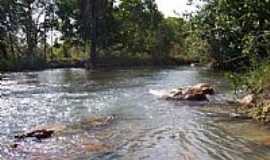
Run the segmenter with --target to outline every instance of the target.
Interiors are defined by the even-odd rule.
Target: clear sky
[[[189,0],[156,0],[156,2],[158,5],[159,10],[166,16],[177,16],[174,14],[174,10],[175,11],[180,14],[182,14],[186,11],[192,11],[196,9],[196,7],[194,6],[189,6],[187,5],[188,1]]]

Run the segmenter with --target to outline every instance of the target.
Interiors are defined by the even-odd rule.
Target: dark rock
[[[17,144],[12,144],[11,143],[10,148],[14,149],[18,148],[19,145]]]
[[[187,94],[184,98],[184,100],[195,101],[204,101],[208,100],[206,94],[200,93],[194,93],[192,94]]]
[[[16,139],[20,139],[21,141],[21,139],[30,138],[35,138],[39,140],[50,138],[51,138],[54,132],[53,130],[49,130],[41,129],[43,130],[38,130],[32,131],[28,133],[21,135],[15,136]]]

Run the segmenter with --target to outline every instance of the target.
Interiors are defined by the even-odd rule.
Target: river
[[[204,82],[212,84],[217,90],[216,98],[221,99],[231,96],[230,87],[221,73],[215,73],[201,68],[181,67],[171,68],[103,69],[104,70],[87,71],[83,69],[57,69],[34,72],[6,73],[5,78],[0,81],[0,159],[7,160],[270,160],[270,133],[267,128],[249,120],[237,121],[222,117],[214,116],[210,112],[202,111],[201,108],[207,107],[207,103],[186,103],[167,101],[149,94],[149,90],[169,89]],[[36,126],[54,124],[60,126],[70,126],[81,122],[90,117],[112,116],[116,117],[113,123],[108,126],[94,130],[81,125],[68,128],[49,139],[39,141],[28,139],[17,142],[13,137],[27,131]],[[18,143],[18,147],[14,148],[10,147],[13,143]],[[97,146],[93,150],[93,145]]]

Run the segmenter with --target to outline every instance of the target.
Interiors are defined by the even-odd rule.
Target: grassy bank
[[[269,62],[267,63],[262,63],[262,64],[258,66],[253,68],[251,71],[245,72],[241,74],[236,75],[231,78],[233,84],[236,90],[241,91],[241,95],[245,95],[249,94],[254,96],[254,100],[253,101],[254,105],[250,106],[242,106],[238,108],[238,111],[244,113],[253,118],[261,122],[265,123],[269,123],[270,121],[270,64]]]

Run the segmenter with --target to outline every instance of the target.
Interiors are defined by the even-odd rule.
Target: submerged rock
[[[69,126],[68,127],[69,130],[88,130],[103,129],[111,125],[115,119],[115,116],[109,116],[105,117],[92,117],[86,118],[82,120],[77,123],[73,124]]]
[[[111,124],[115,118],[115,116],[109,116],[107,117],[93,117],[85,119],[81,122],[81,125],[88,126],[90,128],[96,128],[103,127],[107,126]]]
[[[82,147],[85,151],[90,152],[102,152],[106,151],[111,148],[111,146],[106,144],[96,144],[92,143],[94,144],[83,144]]]

